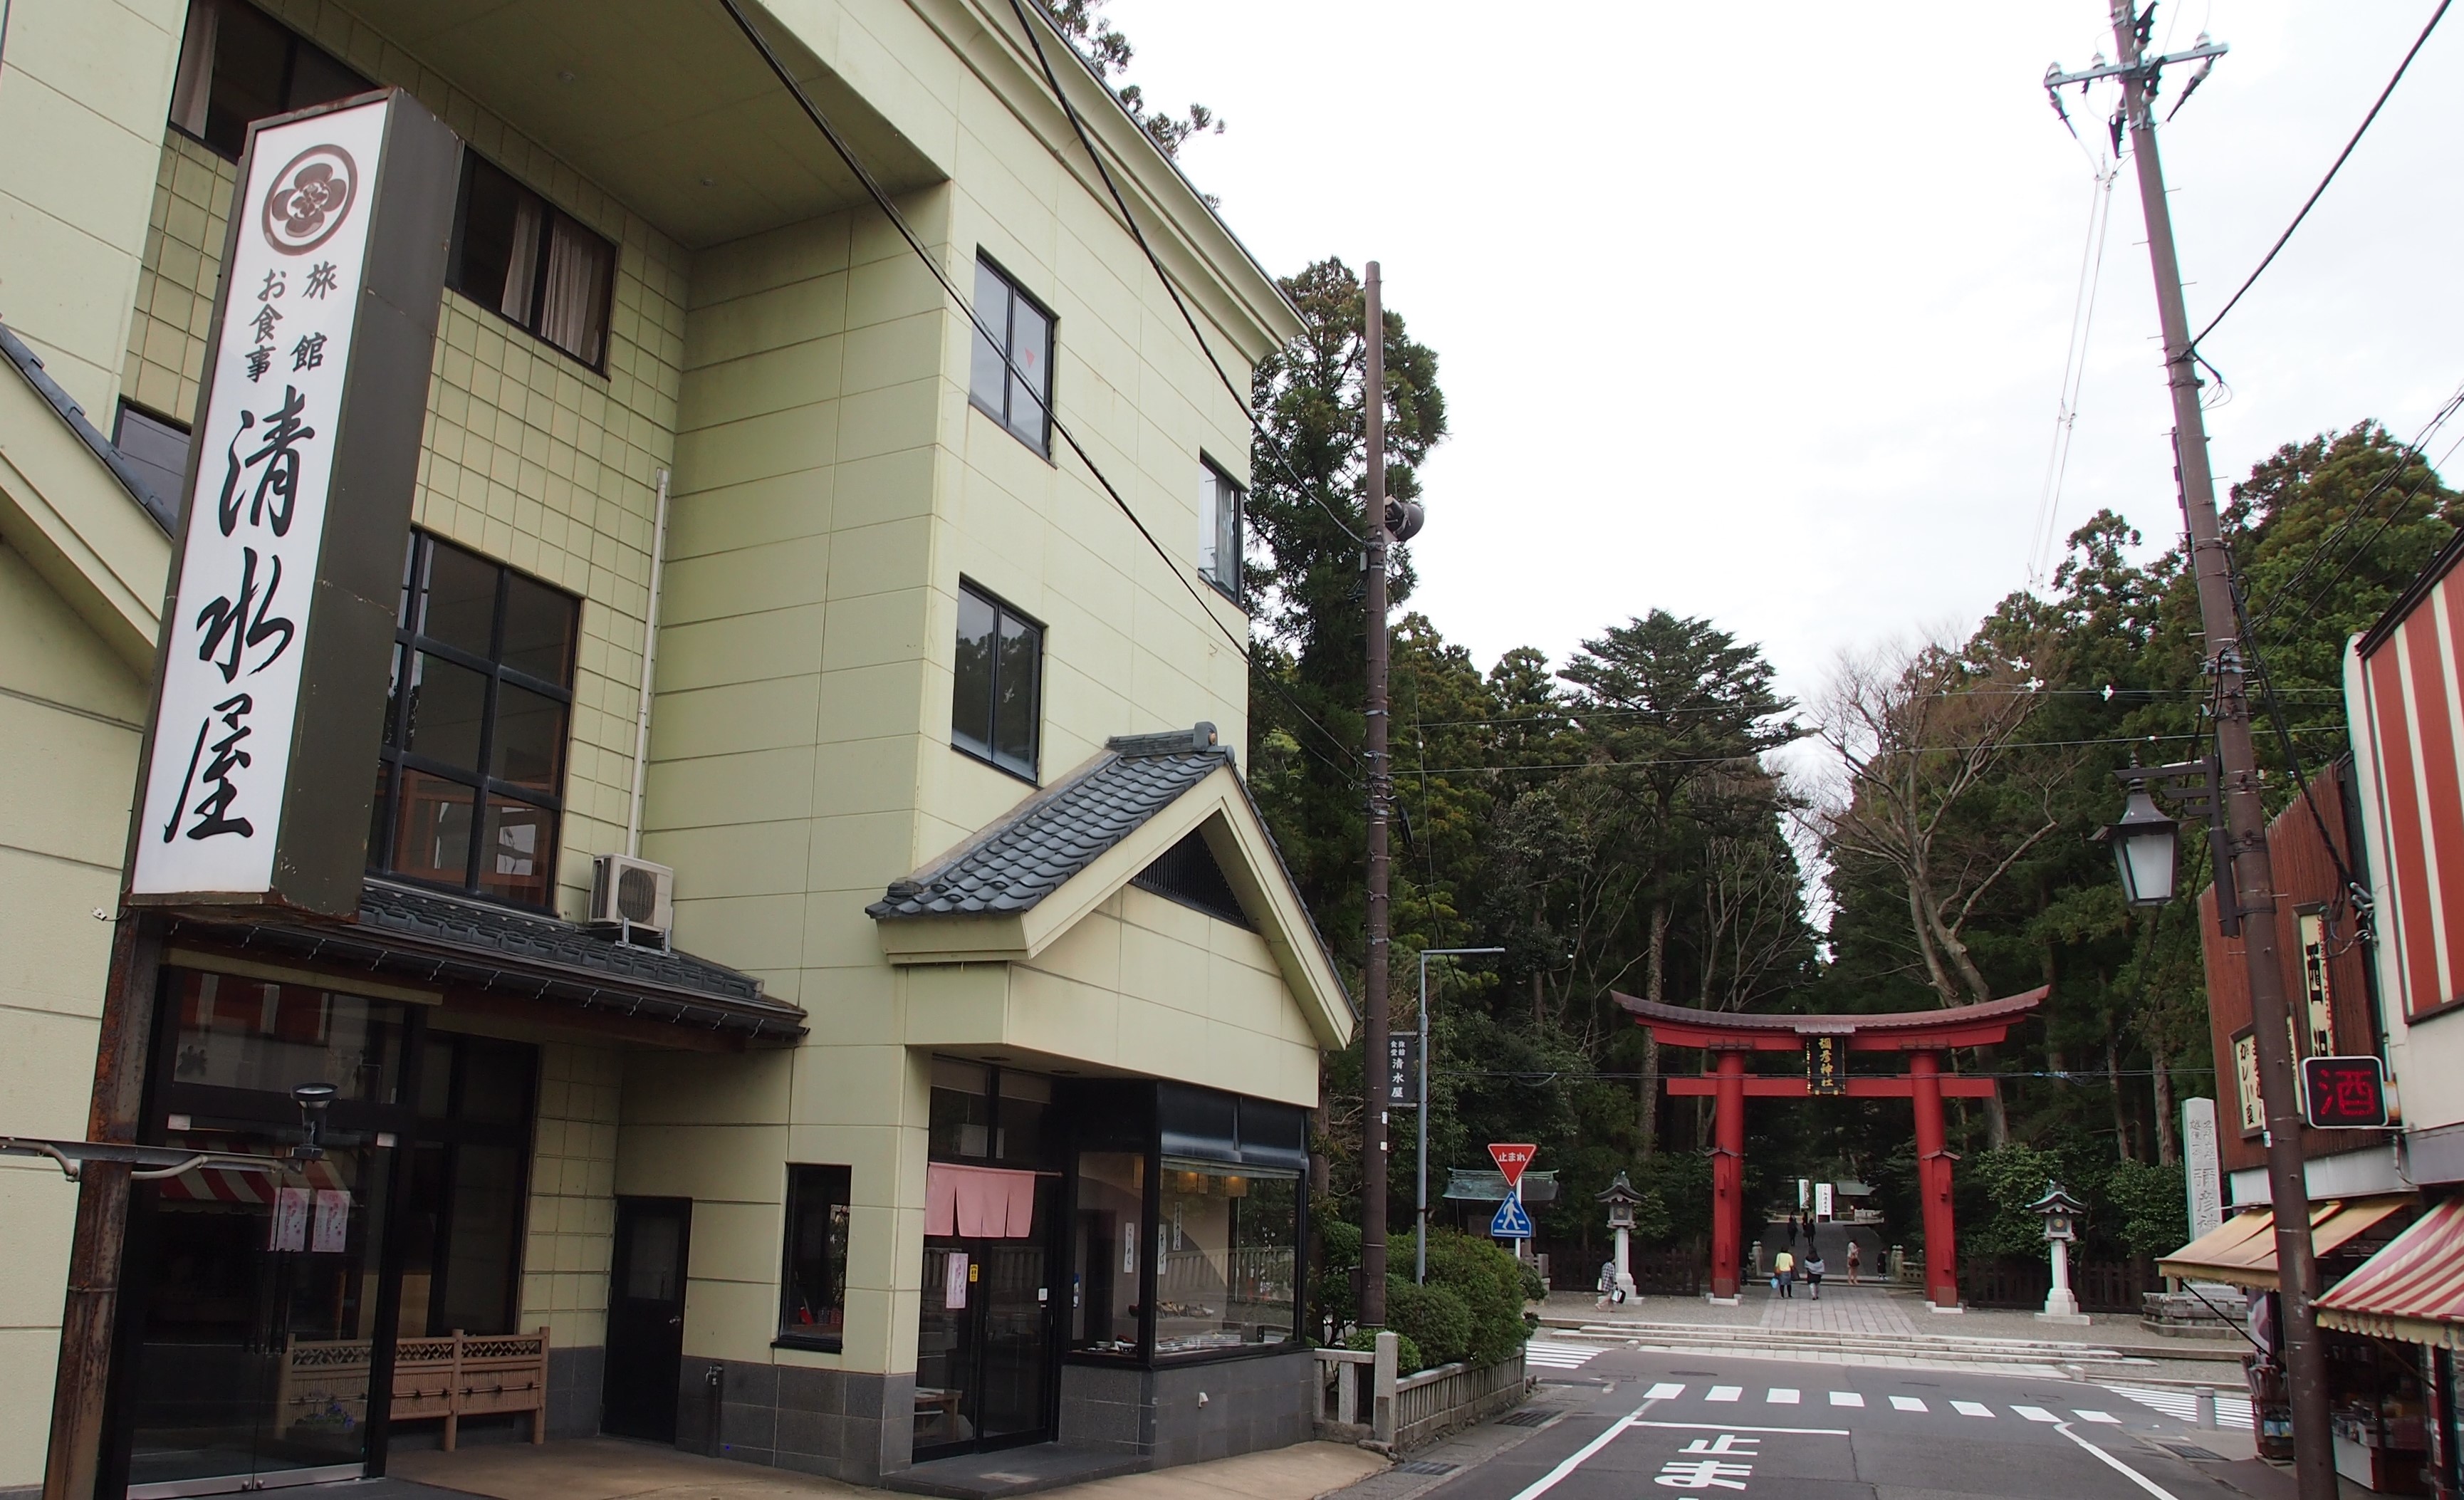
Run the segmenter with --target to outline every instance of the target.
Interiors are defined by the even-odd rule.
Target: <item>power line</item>
[[[2294,218],[2259,263],[2206,327],[2188,343],[2192,351],[2211,333],[2271,264],[2318,202],[2369,127],[2453,2],[2442,0],[2354,133]]]
[[[2029,562],[2029,575],[2032,585],[2041,578],[2057,526],[2059,499],[2078,412],[2078,398],[2084,377],[2085,355],[2101,276],[2103,249],[2110,219],[2111,189],[2119,170],[2119,163],[2098,163],[2091,197],[2089,221],[2071,328],[2066,343],[2066,362],[2058,397],[2055,430]]]
[[[2301,564],[2277,590],[2267,606],[2250,623],[2253,629],[2268,623],[2293,592],[2321,564],[2332,548],[2356,526],[2377,497],[2394,484],[2422,453],[2431,438],[2464,406],[2464,385],[2459,385],[2454,393],[2436,410],[2404,451],[2337,525],[2310,548]]]
[[[937,260],[930,254],[878,181],[812,99],[740,8],[739,0],[720,0],[737,24],[920,261],[965,316],[979,337],[1001,357],[1007,373],[1034,398],[1054,431],[1059,434],[1099,485],[1199,607],[1199,613],[1248,659],[1253,647],[1224,626],[1171,552],[1165,549],[1054,409],[1048,396],[1023,374],[1002,340],[996,339]],[[1268,683],[1303,719],[1347,755],[1353,755],[1341,739],[1320,723],[1267,673]]]
[[[2425,466],[2423,474],[2410,489],[2392,505],[2371,533],[2361,541],[2335,573],[2305,599],[2299,613],[2306,616],[2320,607],[2386,533],[2403,517],[2407,509],[2424,487],[2436,477],[2436,466]],[[2455,445],[2452,445],[2439,463],[2453,455]]]
[[[1187,324],[1200,351],[1259,438],[1263,439],[1283,468],[1287,478],[1319,507],[1355,546],[1368,543],[1330,503],[1302,479],[1277,438],[1264,424],[1221,364],[1179,292],[1135,221],[1135,217],[1061,85],[1021,0],[1011,0],[1011,6],[1050,88],[1133,237]],[[1040,0],[1035,5],[1058,38],[1062,33]],[[1070,51],[1083,66],[1089,66],[1073,46]],[[1382,401],[1382,391],[1374,396]]]

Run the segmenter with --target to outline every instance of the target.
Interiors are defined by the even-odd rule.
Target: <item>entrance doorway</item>
[[[675,1441],[681,1375],[684,1311],[692,1204],[687,1199],[618,1198],[607,1316],[603,1427],[608,1434],[668,1444]]]
[[[1051,1287],[1046,1238],[1054,1215],[1058,1180],[1039,1177],[1035,1184],[1032,1226],[1023,1237],[927,1236],[924,1251],[913,1445],[916,1461],[1045,1441],[1052,1437],[1054,1379]]]

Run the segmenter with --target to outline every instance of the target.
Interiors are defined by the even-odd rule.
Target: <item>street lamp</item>
[[[1430,1058],[1428,963],[1431,957],[1496,956],[1507,953],[1503,947],[1423,948],[1419,954],[1419,1046],[1418,1092],[1418,1183],[1416,1204],[1416,1283],[1425,1283],[1428,1201],[1428,1080]]]
[[[2173,899],[2179,823],[2159,810],[2148,791],[2143,786],[2131,789],[2121,820],[2105,831],[2113,849],[2126,903],[2134,907],[2161,907]]]

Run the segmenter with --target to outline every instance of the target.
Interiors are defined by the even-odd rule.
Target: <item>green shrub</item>
[[[1397,1333],[1397,1374],[1402,1375],[1416,1373],[1425,1367],[1422,1354],[1418,1344],[1411,1336]],[[1377,1330],[1374,1329],[1355,1329],[1345,1340],[1343,1347],[1356,1351],[1375,1354]]]
[[[1361,1233],[1359,1226],[1329,1214],[1311,1214],[1310,1230],[1318,1242],[1322,1258],[1316,1289],[1316,1305],[1339,1329],[1357,1320],[1357,1309],[1353,1292],[1353,1275],[1360,1264]]]
[[[1522,1294],[1525,1302],[1545,1301],[1549,1293],[1548,1284],[1541,1272],[1536,1260],[1518,1260],[1517,1264],[1520,1269],[1523,1289]]]
[[[1464,1357],[1476,1364],[1491,1364],[1513,1357],[1529,1332],[1523,1315],[1527,1296],[1526,1265],[1489,1241],[1452,1231],[1432,1232],[1428,1245],[1428,1276],[1430,1284],[1452,1292],[1467,1310],[1471,1325]]]
[[[1475,1317],[1462,1297],[1450,1289],[1437,1284],[1419,1285],[1400,1277],[1388,1278],[1388,1325],[1416,1344],[1419,1352],[1430,1364],[1451,1363],[1464,1358],[1474,1337]]]

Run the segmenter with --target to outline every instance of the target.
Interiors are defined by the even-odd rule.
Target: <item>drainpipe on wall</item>
[[[655,514],[637,708],[636,728],[626,852],[630,857],[639,857],[643,821],[644,792],[655,656],[670,496],[670,472],[664,468],[657,472]]]

